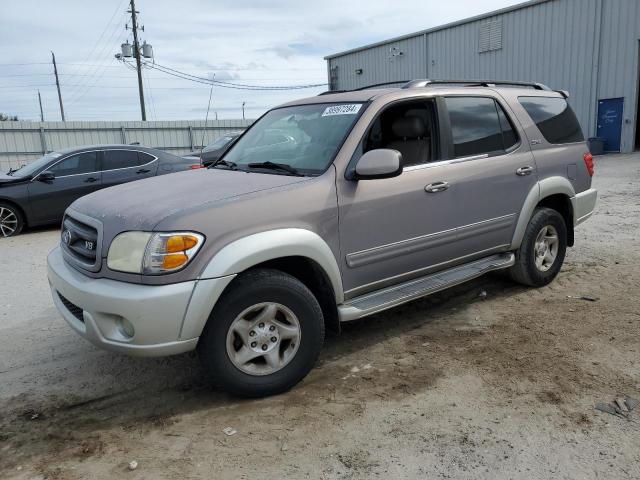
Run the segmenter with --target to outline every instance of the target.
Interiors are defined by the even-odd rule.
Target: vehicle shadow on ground
[[[251,409],[251,403],[265,401],[239,399],[228,395],[209,384],[194,353],[160,359],[145,359],[118,356],[109,371],[109,376],[116,379],[113,387],[96,395],[95,390],[86,396],[70,394],[62,398],[51,397],[43,404],[34,404],[27,398],[15,399],[13,413],[0,416],[0,431],[6,432],[0,440],[6,441],[20,452],[20,446],[29,445],[28,452],[55,453],[52,449],[63,449],[66,442],[76,440],[79,432],[88,435],[96,431],[117,427],[155,428],[176,415],[234,405],[243,405]],[[481,300],[478,292],[489,291],[492,297],[505,298],[520,292],[524,289],[494,274],[370,317],[345,324],[341,335],[327,338],[315,371],[290,392],[272,398],[290,401],[293,395],[297,401],[309,401],[331,387],[335,395],[335,384],[349,371],[341,360],[348,356],[374,347],[378,344],[406,334],[435,321],[447,323],[454,316],[463,316],[465,310]],[[418,382],[422,388],[431,384],[439,374],[429,370],[429,366],[421,366],[418,373],[408,370],[404,376],[411,376],[414,384]],[[90,358],[84,368],[96,375],[100,375],[101,365],[91,365],[91,360],[101,364],[106,359],[101,355]],[[407,385],[401,382],[396,385],[399,395],[408,394]],[[12,458],[12,464],[28,457],[29,453]],[[437,336],[431,336],[433,342],[438,342]],[[131,371],[135,371],[135,378],[131,379]],[[387,392],[382,391],[377,394],[386,396]]]

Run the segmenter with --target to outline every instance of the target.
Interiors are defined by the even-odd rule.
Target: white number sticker
[[[342,105],[338,105],[327,107],[322,114],[323,117],[327,116],[338,115],[352,115],[358,113],[362,105],[360,104],[344,104]]]

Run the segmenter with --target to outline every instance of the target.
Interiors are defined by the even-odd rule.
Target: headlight
[[[109,269],[124,272],[153,275],[173,272],[184,268],[195,255],[204,242],[204,237],[200,234],[192,232],[174,232],[160,233],[138,232],[126,232],[117,236],[111,244],[107,259],[107,265]]]

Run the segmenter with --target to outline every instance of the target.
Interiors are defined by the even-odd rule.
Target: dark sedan
[[[0,237],[7,237],[18,234],[25,225],[33,226],[60,222],[67,207],[79,197],[100,189],[127,182],[199,167],[199,165],[191,160],[175,156],[159,150],[134,145],[98,145],[81,147],[48,153],[39,159],[16,170],[11,170],[5,175],[0,175]]]
[[[203,166],[207,166],[211,164],[222,156],[236,139],[243,133],[241,132],[234,132],[221,137],[211,144],[203,148],[201,153],[200,150],[194,150],[184,157],[189,159],[198,161],[199,163],[201,157]]]

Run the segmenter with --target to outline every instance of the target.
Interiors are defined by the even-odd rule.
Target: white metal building
[[[542,82],[554,89],[569,90],[571,103],[586,135],[605,138],[605,150],[628,152],[640,149],[640,66],[640,0],[534,0],[479,16],[361,47],[326,57],[329,81],[332,90],[348,90],[375,84],[423,78],[436,79],[489,79]]]

